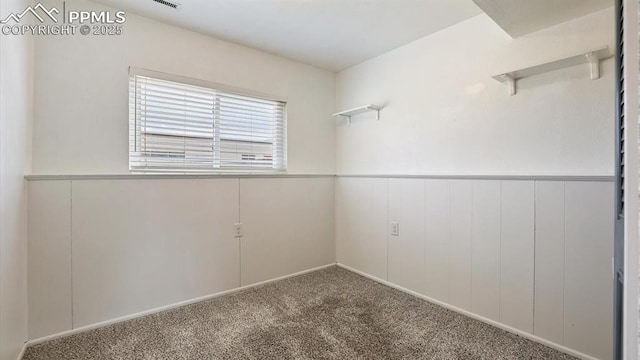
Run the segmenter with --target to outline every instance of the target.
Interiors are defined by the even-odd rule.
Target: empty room
[[[0,0],[0,360],[140,359],[638,359],[638,298],[638,0]]]

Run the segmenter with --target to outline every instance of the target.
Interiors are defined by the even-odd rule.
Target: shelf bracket
[[[516,79],[506,74],[503,74],[499,77],[501,77],[501,81],[507,84],[508,89],[508,93],[512,96],[516,94]]]
[[[598,79],[600,76],[600,59],[592,52],[585,54],[587,60],[590,66],[590,75],[592,80]]]
[[[336,116],[338,116],[346,119],[347,121],[347,123],[350,127],[351,123],[351,117],[350,115],[340,114]]]
[[[348,125],[351,125],[351,117],[360,114],[367,112],[374,111],[376,112],[376,119],[380,121],[380,110],[384,107],[377,105],[370,104],[363,106],[344,111],[333,114],[333,116],[344,117],[348,118]]]

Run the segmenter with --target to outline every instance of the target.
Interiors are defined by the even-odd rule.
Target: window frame
[[[128,70],[129,85],[133,76],[139,76],[182,84],[200,87],[222,92],[228,94],[281,103],[283,108],[282,125],[282,168],[270,168],[247,166],[228,167],[223,165],[213,166],[209,169],[193,169],[176,167],[164,169],[147,169],[132,166],[132,154],[137,153],[138,136],[136,132],[138,122],[135,102],[138,94],[131,94],[131,87],[128,92],[129,100],[129,172],[151,174],[155,173],[166,174],[182,174],[186,175],[201,174],[207,175],[224,174],[238,174],[242,175],[261,174],[286,174],[288,167],[288,140],[287,131],[288,101],[282,97],[278,97],[263,93],[199,79],[130,66]],[[216,129],[212,138],[214,146],[212,153],[216,153],[215,146],[220,147],[220,129]],[[214,156],[214,163],[224,161],[219,157]],[[214,125],[217,117],[213,115]],[[272,146],[279,146],[274,142]],[[212,109],[212,113],[216,110]]]

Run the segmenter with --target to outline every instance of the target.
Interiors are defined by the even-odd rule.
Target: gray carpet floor
[[[24,360],[50,359],[574,359],[549,348],[380,284],[338,267],[331,267],[322,270],[221,297],[151,315],[41,344],[27,349]]]

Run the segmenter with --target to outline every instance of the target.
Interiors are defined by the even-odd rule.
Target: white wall
[[[612,8],[517,39],[512,39],[485,15],[480,15],[343,71],[337,75],[336,111],[371,103],[385,105],[378,122],[372,113],[354,118],[350,127],[343,120],[337,130],[337,173],[344,174],[517,174],[613,175],[614,87],[613,58],[602,63],[602,78],[595,81],[589,79],[588,65],[574,67],[520,80],[517,95],[508,96],[506,86],[490,78],[494,75],[608,45],[613,50],[614,38]]]
[[[336,228],[337,262],[471,314],[582,354],[601,359],[610,359],[612,355],[612,319],[613,285],[611,277],[613,222],[613,183],[608,181],[572,181],[387,178],[382,177],[368,178],[339,177],[336,181]],[[400,236],[390,235],[389,222],[399,222]]]
[[[333,181],[332,177],[273,178],[180,178],[164,179],[107,177],[31,181],[29,203],[29,339],[34,339],[255,283],[335,262]],[[288,102],[288,174],[335,174],[335,125],[333,121],[335,73],[127,13],[123,36],[41,36],[36,39],[35,117],[33,135],[33,174],[128,174],[128,66],[133,66],[220,83],[270,95]],[[67,9],[108,9],[101,5],[80,0],[66,1]],[[233,238],[234,223],[243,221],[245,238]],[[61,9],[61,1],[47,1]]]
[[[513,40],[483,14],[338,73],[336,81],[336,111],[368,104],[385,105],[377,122],[374,112],[337,122],[337,174],[368,174],[376,177],[339,177],[336,184],[336,246],[338,262],[385,281],[517,331],[599,359],[612,358],[612,291],[611,262],[613,243],[613,183],[608,181],[575,181],[575,176],[613,176],[614,156],[614,59],[605,60],[601,65],[601,79],[590,80],[588,65],[576,66],[519,80],[515,97],[508,95],[506,86],[490,76],[606,46],[614,50],[613,8],[608,9]],[[435,174],[436,178],[394,178],[386,175]],[[389,236],[389,223],[399,221],[400,236]],[[564,175],[554,181],[541,181],[545,175]],[[507,175],[519,175],[515,181]]]
[[[37,40],[35,112],[33,159],[33,173],[111,174],[128,172],[128,67],[133,66],[215,82],[271,95],[288,102],[288,173],[329,174],[335,173],[335,125],[333,120],[335,78],[334,73],[145,18],[129,13],[121,36],[40,36]],[[104,9],[102,5],[81,0],[73,0],[66,3],[67,9]],[[61,7],[61,1],[50,0],[45,3]]]
[[[93,181],[37,181],[32,183],[33,195],[30,199],[29,281],[30,339],[36,338],[227,290],[333,262],[333,181],[329,179],[196,179],[127,180],[107,178]],[[123,35],[110,37],[80,36],[38,37],[37,42],[33,173],[92,174],[128,174],[128,67],[133,66],[211,81],[271,95],[288,102],[288,173],[329,174],[335,173],[335,127],[331,117],[334,107],[334,73],[323,70],[128,13]],[[233,225],[241,219],[246,217],[247,237],[240,240],[233,237]],[[104,6],[84,1],[67,1],[67,8],[99,10]],[[286,211],[308,215],[287,225],[293,216],[283,216]],[[317,229],[313,235],[303,234],[303,229]],[[273,216],[265,216],[265,211],[273,211]],[[239,197],[241,187],[247,196]],[[283,262],[282,255],[291,261]]]
[[[23,176],[29,172],[30,164],[32,113],[33,39],[29,37],[0,35],[0,227],[0,360],[15,360],[27,338],[27,272],[26,183]],[[0,15],[23,10],[31,2],[19,0],[2,0],[0,4]]]
[[[33,339],[315,267],[337,261],[361,271],[518,330],[606,360],[610,355],[610,305],[609,290],[611,184],[606,182],[357,178],[338,178],[336,189],[331,178],[293,178],[135,179],[124,178],[70,179],[30,181],[29,214],[29,339]],[[132,65],[268,93],[288,101],[289,173],[323,174],[342,173],[548,174],[611,175],[613,163],[613,61],[605,61],[601,80],[590,81],[585,67],[575,67],[520,81],[514,98],[490,75],[613,42],[611,9],[516,40],[510,39],[484,14],[344,71],[337,75],[295,62],[129,14],[123,37],[40,37],[37,41],[33,173],[128,174],[127,67]],[[366,115],[336,128],[331,112],[368,103],[386,104],[379,122]],[[98,9],[102,6],[80,0],[67,2],[68,7]],[[388,237],[388,221],[400,221],[400,237]],[[244,222],[245,238],[232,238],[233,222]],[[580,303],[584,298],[595,299],[587,305]],[[586,247],[577,240],[587,237]],[[585,279],[597,279],[585,287]]]
[[[224,178],[197,179],[151,179],[39,180],[29,181],[29,339],[35,339],[206,296],[325,265],[335,262],[334,237],[334,179],[330,177],[280,178]],[[234,225],[243,222],[244,238],[234,238]]]

